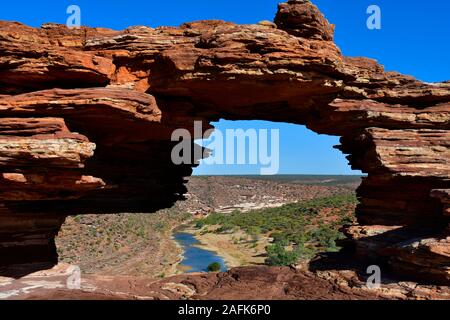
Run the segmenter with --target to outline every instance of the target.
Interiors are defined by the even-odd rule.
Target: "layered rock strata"
[[[373,59],[344,57],[333,41],[333,29],[317,8],[307,0],[296,0],[281,4],[273,24],[265,22],[253,25],[241,25],[220,21],[200,21],[183,24],[179,27],[133,27],[123,31],[90,28],[70,29],[60,25],[48,24],[36,29],[14,22],[0,22],[0,257],[2,266],[39,262],[55,263],[57,259],[53,238],[67,215],[118,212],[150,212],[170,206],[187,191],[183,184],[195,165],[174,165],[171,159],[173,129],[184,128],[192,132],[195,119],[203,122],[205,131],[211,122],[223,118],[233,120],[259,119],[304,125],[318,133],[341,136],[340,150],[347,154],[351,166],[368,174],[358,191],[360,202],[357,211],[359,225],[347,228],[357,254],[364,259],[371,258],[395,270],[428,280],[450,284],[449,224],[450,154],[450,83],[427,83],[393,72],[387,72]]]

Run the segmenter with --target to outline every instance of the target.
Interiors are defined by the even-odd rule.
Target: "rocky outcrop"
[[[434,286],[405,281],[397,282],[387,279],[377,288],[368,288],[355,272],[350,270],[330,270],[314,273],[301,268],[259,266],[235,268],[225,273],[198,273],[184,274],[161,279],[142,277],[94,275],[82,275],[79,288],[74,286],[77,273],[77,269],[70,265],[60,264],[49,270],[36,272],[16,280],[11,278],[0,277],[1,292],[0,299],[15,300],[81,300],[220,300],[381,300],[450,300],[450,290],[448,286]]]
[[[221,21],[196,21],[178,27],[135,27],[122,31],[85,28],[71,30],[63,26],[49,24],[37,29],[10,22],[0,22],[0,163],[2,184],[0,188],[0,253],[2,265],[38,262],[55,263],[57,259],[53,239],[66,215],[89,213],[130,212],[150,212],[170,206],[186,192],[185,178],[192,173],[191,165],[173,165],[170,156],[173,144],[169,138],[176,127],[192,131],[194,120],[204,121],[204,131],[217,119],[257,119],[302,124],[319,133],[342,136],[340,150],[347,154],[351,166],[368,174],[358,191],[360,202],[357,211],[359,226],[351,226],[347,231],[359,256],[366,259],[370,257],[397,270],[409,270],[412,275],[449,284],[448,228],[448,191],[450,187],[450,83],[427,83],[393,72],[386,72],[375,60],[344,57],[333,41],[333,28],[314,5],[305,0],[296,0],[281,4],[274,24],[238,25]]]

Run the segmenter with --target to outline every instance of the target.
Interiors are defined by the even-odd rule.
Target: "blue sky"
[[[393,70],[412,75],[419,79],[430,82],[450,80],[450,0],[313,0],[330,22],[336,25],[336,42],[346,56],[363,56],[375,58],[389,70]],[[184,22],[202,19],[221,19],[238,23],[253,23],[263,20],[273,20],[278,1],[274,0],[175,0],[167,1],[137,0],[44,0],[31,2],[26,0],[3,1],[0,7],[0,19],[18,21],[35,27],[47,22],[66,23],[66,8],[73,3],[82,7],[82,25],[107,27],[115,29],[123,29],[132,25],[145,25],[154,27],[162,25],[178,25]],[[331,174],[343,174],[352,173],[343,155],[331,146],[338,144],[338,138],[315,134],[300,126],[255,121],[251,122],[235,122],[221,121],[217,128],[276,128],[280,130],[280,173]],[[257,166],[236,166],[202,166],[196,170],[196,174],[254,174],[260,172]],[[382,13],[382,30],[366,29],[367,7],[373,4],[380,6]]]

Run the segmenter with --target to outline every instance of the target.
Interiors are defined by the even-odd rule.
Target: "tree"
[[[221,266],[220,263],[216,262],[214,262],[207,266],[209,267],[207,268],[209,272],[217,272],[221,270]]]
[[[298,261],[299,257],[299,252],[295,251],[287,251],[283,245],[279,243],[272,244],[274,245],[269,245],[266,249],[268,257],[265,262],[269,265],[274,266],[286,266],[294,264]]]

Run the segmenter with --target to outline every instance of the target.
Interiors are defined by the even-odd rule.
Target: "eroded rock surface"
[[[439,287],[404,281],[397,282],[387,279],[381,283],[380,288],[370,288],[351,270],[332,270],[315,273],[300,268],[256,266],[236,268],[224,273],[198,273],[178,275],[158,280],[146,277],[82,275],[80,283],[76,282],[77,269],[70,265],[59,264],[51,269],[34,273],[17,280],[0,277],[0,299],[18,300],[25,299],[53,300],[62,299],[115,300],[253,300],[411,300],[450,300],[450,289],[446,286]]]
[[[210,122],[220,119],[255,119],[286,122],[305,125],[316,132],[342,136],[340,150],[347,154],[351,166],[368,174],[357,192],[361,202],[356,211],[360,225],[349,228],[348,235],[354,239],[353,246],[362,259],[372,258],[399,271],[406,270],[414,277],[450,284],[448,192],[450,188],[450,83],[427,83],[393,72],[387,72],[373,59],[344,57],[333,41],[333,28],[314,5],[304,0],[296,0],[281,4],[274,24],[239,25],[221,21],[200,21],[187,23],[179,27],[135,27],[122,31],[85,28],[70,30],[64,26],[49,24],[37,29],[10,22],[0,22],[0,201],[0,263],[4,266],[41,262],[53,264],[57,261],[53,238],[67,215],[88,213],[129,212],[150,212],[170,206],[186,192],[185,178],[192,173],[191,165],[174,165],[170,157],[172,147],[171,132],[178,127],[192,131],[194,120],[202,120],[206,131]]]

